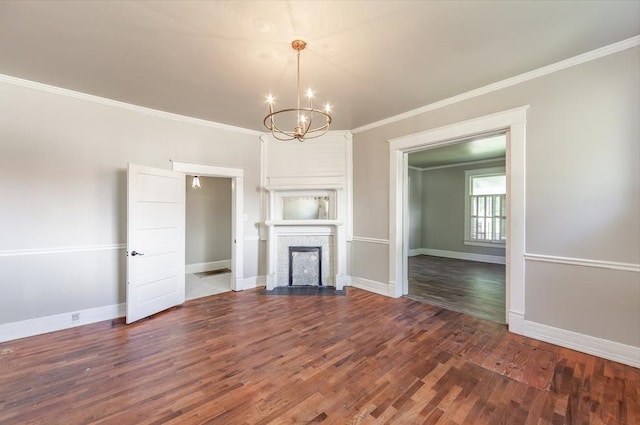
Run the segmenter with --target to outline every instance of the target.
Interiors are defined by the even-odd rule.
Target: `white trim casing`
[[[215,177],[222,177],[226,178],[243,177],[244,171],[242,168],[238,168],[222,166],[209,165],[197,163],[185,162],[170,160],[172,164],[172,170],[174,171],[186,173],[193,175]]]
[[[408,240],[405,236],[409,229],[405,219],[407,200],[407,158],[409,152],[446,145],[464,138],[500,130],[508,130],[506,162],[507,182],[507,243],[506,247],[507,259],[506,306],[508,316],[504,319],[508,321],[512,314],[524,316],[525,306],[525,279],[524,270],[525,232],[525,167],[526,113],[528,106],[516,108],[389,140],[390,157],[390,191],[389,232],[390,238],[389,259],[389,284],[394,286],[393,295],[398,297],[408,292],[407,267]],[[514,333],[518,327],[509,327]]]
[[[346,184],[344,196],[346,197],[345,210],[345,220],[346,224],[345,229],[345,235],[347,243],[353,239],[353,136],[351,132],[346,132],[344,137],[346,141],[345,153],[346,157],[345,160],[346,168],[345,172]]]
[[[508,310],[507,312],[508,320],[508,325],[509,331],[520,335],[524,335],[525,331],[525,321],[523,312],[519,312],[512,310]]]
[[[267,229],[264,223],[268,217],[267,212],[269,209],[269,197],[265,188],[268,182],[267,175],[266,164],[268,156],[268,152],[269,140],[268,136],[263,134],[260,138],[260,187],[259,191],[260,197],[260,215],[259,236],[260,240],[267,241]]]

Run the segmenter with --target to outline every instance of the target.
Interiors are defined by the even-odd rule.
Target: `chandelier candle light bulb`
[[[272,94],[267,95],[267,100],[269,112],[263,122],[266,128],[270,130],[273,136],[278,140],[286,141],[296,139],[301,142],[307,139],[319,137],[326,133],[329,129],[332,119],[330,114],[331,108],[327,102],[324,111],[313,108],[313,100],[314,92],[310,87],[305,94],[308,99],[308,107],[300,107],[300,53],[306,46],[306,42],[300,40],[296,40],[291,43],[293,49],[297,51],[297,81],[296,86],[297,108],[288,108],[274,111],[273,105],[275,100]],[[276,122],[276,116],[285,119],[288,115],[292,120],[295,116],[295,125],[292,131],[286,130],[278,126]],[[313,128],[314,115],[324,119],[324,123],[317,127]]]

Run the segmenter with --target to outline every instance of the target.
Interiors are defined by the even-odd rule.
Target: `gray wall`
[[[360,237],[389,239],[389,152],[388,139],[411,134],[518,107],[528,104],[525,183],[526,187],[526,253],[638,264],[640,259],[640,48],[636,47],[542,77],[393,123],[355,134],[353,146],[354,170],[354,234]],[[640,343],[640,281],[636,272],[578,267],[567,264],[552,265],[526,260],[525,303],[525,319],[540,323],[638,347]],[[389,245],[360,243],[352,243],[351,270],[353,275],[388,284]]]
[[[465,174],[466,170],[504,166],[505,160],[500,161],[431,170],[422,171],[422,248],[443,250],[466,253],[471,253],[504,257],[505,253],[505,248],[483,247],[464,244]]]
[[[202,187],[196,190],[191,187],[192,177],[188,176],[186,180],[186,239],[185,256],[187,265],[231,259],[231,182],[231,178],[199,177]]]
[[[420,170],[409,168],[408,172],[409,180],[409,249],[417,249],[423,247],[423,184],[422,173]]]
[[[0,324],[73,311],[118,304],[125,301],[125,249],[119,245],[126,243],[126,168],[128,162],[170,170],[170,160],[244,168],[244,206],[248,219],[244,224],[244,236],[254,237],[244,241],[244,277],[257,276],[264,257],[258,238],[260,169],[260,142],[257,135],[230,131],[209,126],[159,117],[90,101],[0,82]]]

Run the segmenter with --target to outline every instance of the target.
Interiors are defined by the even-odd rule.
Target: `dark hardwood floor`
[[[200,298],[132,325],[109,321],[0,344],[0,424],[27,424],[136,424],[436,424],[627,424],[640,424],[640,373],[637,369],[508,333],[503,325],[404,298],[392,299],[349,287],[345,297],[262,296],[259,289]]]
[[[408,297],[427,303],[501,323],[506,323],[505,308],[505,266],[503,265],[423,255],[408,258]]]

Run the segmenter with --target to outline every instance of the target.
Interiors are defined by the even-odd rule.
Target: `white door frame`
[[[501,130],[509,131],[506,150],[507,198],[507,231],[506,254],[507,260],[506,283],[506,319],[510,332],[524,334],[525,290],[524,262],[525,244],[525,167],[526,115],[528,105],[517,108],[389,140],[390,157],[389,250],[389,292],[392,296],[399,297],[408,293],[408,203],[408,153],[455,143],[466,137]]]
[[[232,232],[231,267],[232,271],[231,284],[231,289],[236,292],[242,288],[243,274],[243,223],[244,209],[243,202],[244,198],[243,179],[244,170],[240,168],[236,168],[175,161],[171,160],[173,171],[181,172],[186,174],[204,177],[220,177],[232,179]]]

